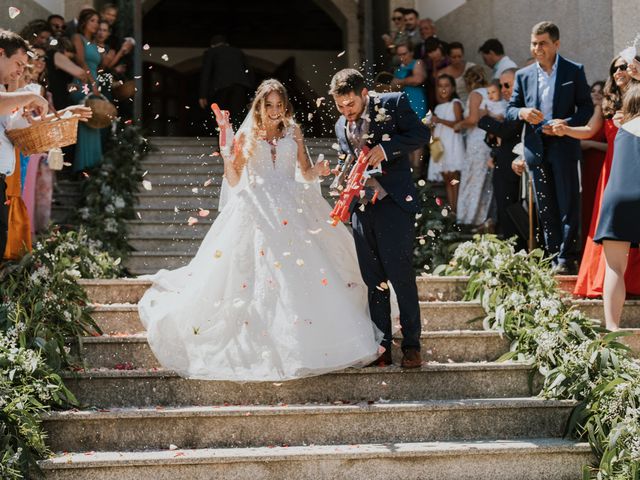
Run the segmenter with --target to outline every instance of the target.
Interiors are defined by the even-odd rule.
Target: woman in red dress
[[[605,134],[604,121],[601,127],[590,139],[581,140],[582,156],[581,171],[581,251],[584,251],[585,244],[588,236],[598,183],[604,162],[607,149],[607,140]],[[591,87],[591,97],[594,105],[601,106],[603,99],[604,81],[595,81]]]
[[[622,106],[622,95],[632,80],[627,71],[628,66],[625,60],[618,56],[612,61],[609,72],[609,77],[605,85],[602,105],[595,105],[594,114],[587,125],[583,127],[570,127],[561,124],[554,126],[554,134],[559,135],[565,135],[581,139],[588,139],[596,134],[603,127],[608,146],[595,192],[595,199],[582,259],[576,284],[573,294],[579,296],[593,298],[602,297],[605,271],[606,266],[601,244],[597,244],[593,240],[599,219],[602,198],[610,173],[613,156],[614,141],[619,126],[614,119],[615,114],[620,111]],[[640,255],[637,249],[631,249],[629,256],[629,260],[625,276],[627,294],[640,295]]]

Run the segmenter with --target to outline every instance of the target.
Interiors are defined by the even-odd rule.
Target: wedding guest
[[[603,97],[599,103],[598,96],[594,98],[595,110],[586,127],[571,127],[561,124],[554,126],[555,135],[564,135],[579,139],[593,138],[594,134],[600,131],[604,131],[606,152],[594,192],[593,208],[589,211],[588,230],[581,263],[573,294],[594,299],[603,295],[606,267],[602,245],[593,241],[600,216],[602,198],[610,176],[614,154],[614,141],[618,132],[615,118],[616,114],[621,111],[623,103],[623,96],[631,84],[636,82],[629,75],[627,62],[623,58],[616,56],[611,63],[609,73],[603,92]],[[635,249],[630,252],[625,279],[627,292],[634,294],[640,294],[640,256]]]
[[[615,140],[615,149],[609,179],[603,195],[601,214],[594,239],[598,243],[602,243],[606,266],[603,295],[606,327],[610,330],[619,330],[620,320],[626,296],[625,283],[625,274],[631,246],[637,249],[640,239],[640,222],[638,222],[638,213],[640,206],[640,85],[634,84],[628,88],[623,98],[622,123]]]
[[[440,39],[433,37],[426,41],[424,47],[426,52],[427,76],[425,84],[425,88],[427,93],[427,99],[430,106],[436,103],[436,80],[442,70],[443,70],[450,65],[450,60],[447,54],[447,47]]]
[[[514,92],[507,109],[507,119],[526,121],[526,129],[523,141],[526,162],[531,172],[546,252],[552,256],[556,271],[561,274],[576,274],[577,270],[580,204],[578,165],[581,154],[579,141],[568,137],[556,137],[553,132],[553,124],[566,123],[570,126],[585,125],[594,112],[583,65],[564,59],[558,52],[560,47],[560,33],[558,27],[550,22],[540,22],[533,27],[531,35],[531,53],[537,59],[536,63],[517,71]],[[535,104],[531,99],[539,99]]]
[[[457,223],[473,226],[478,231],[492,232],[494,227],[493,222],[489,215],[493,194],[491,170],[487,167],[487,159],[491,150],[484,141],[485,132],[477,127],[481,110],[486,110],[488,97],[486,87],[488,83],[484,67],[477,65],[468,69],[464,76],[467,88],[470,92],[467,103],[465,119],[453,126],[455,130],[459,132],[466,128],[466,162],[461,174],[460,193],[458,198],[457,213]]]
[[[71,40],[65,37],[59,39],[55,49],[48,50],[46,54],[46,86],[47,90],[50,94],[54,110],[61,110],[73,104],[70,96],[69,85],[77,78],[81,84],[86,84],[90,82],[89,76],[81,67],[74,63],[75,55],[75,48]]]
[[[428,179],[435,182],[444,181],[448,204],[454,215],[457,210],[458,192],[461,171],[465,162],[465,147],[463,138],[461,133],[454,130],[454,126],[463,120],[464,107],[456,92],[455,78],[447,74],[441,74],[437,80],[437,92],[438,103],[431,118],[431,122],[434,127],[432,136],[441,140],[444,151],[439,159],[432,158],[429,164]]]
[[[405,16],[405,8],[400,7],[393,10],[391,18],[395,29],[390,34],[383,34],[382,37],[388,52],[391,56],[389,64],[393,70],[400,64],[400,61],[396,54],[396,46],[407,41],[404,31],[405,27],[404,14]]]
[[[419,18],[419,14],[416,10],[411,8],[406,8],[404,14],[405,27],[404,32],[406,37],[406,41],[410,42],[414,48],[414,50],[419,47],[419,46],[422,41],[418,27]]]
[[[105,3],[100,9],[100,19],[108,24],[109,28],[109,34],[107,38],[107,43],[110,49],[115,52],[119,52],[123,45],[121,40],[116,34],[115,29],[118,18],[119,9],[114,3]]]
[[[90,83],[82,83],[78,79],[74,80],[78,90],[71,92],[70,96],[72,103],[80,104],[89,94],[100,95],[96,80],[102,59],[97,46],[95,39],[99,26],[99,13],[92,9],[86,9],[79,13],[77,29],[78,33],[74,34],[72,38],[76,53],[75,61],[89,76]],[[100,162],[102,155],[102,144],[100,130],[89,127],[81,123],[78,128],[78,140],[76,145],[73,166],[73,172],[80,172],[93,167]]]
[[[416,50],[416,58],[420,58],[426,61],[428,60],[426,51],[425,44],[429,39],[433,38],[437,38],[436,33],[436,28],[433,20],[429,18],[419,20],[419,30],[421,38],[421,42],[420,46]]]
[[[478,124],[479,128],[500,138],[500,144],[495,150],[492,178],[497,217],[496,232],[504,238],[516,237],[516,250],[526,249],[526,239],[520,231],[509,213],[510,208],[520,202],[520,178],[512,169],[512,162],[517,156],[513,151],[514,147],[521,141],[522,124],[520,121],[500,120],[490,116],[488,111],[482,111]],[[503,100],[508,101],[512,95],[514,84],[516,69],[506,69],[500,77],[500,87]]]
[[[67,37],[72,38],[73,35],[77,33],[77,27],[79,20],[79,15],[78,15],[66,23],[64,33]],[[93,4],[87,3],[80,7],[79,12],[89,9],[94,9]]]
[[[20,32],[20,36],[26,40],[32,47],[48,48],[49,42],[52,32],[46,20],[33,20],[26,25]]]
[[[210,47],[203,55],[203,65],[200,78],[200,91],[199,104],[202,109],[209,109],[209,105],[214,102],[218,104],[221,109],[230,111],[233,125],[239,125],[244,115],[251,83],[245,55],[241,50],[228,44],[224,35],[213,35]]]
[[[604,122],[601,122],[600,128],[596,131],[592,133],[591,137],[580,141],[582,152],[581,167],[581,251],[583,251],[586,243],[589,232],[591,217],[594,209],[594,205],[598,182],[605,159],[607,148],[608,147],[605,132]],[[593,114],[602,117],[602,112],[601,107],[603,99],[604,81],[596,81],[591,86],[591,96],[595,109]]]
[[[5,133],[11,115],[15,110],[25,108],[37,115],[41,115],[46,112],[48,105],[46,100],[38,95],[28,91],[7,93],[5,85],[15,82],[22,73],[28,61],[28,45],[21,37],[12,32],[0,29],[0,258],[4,253],[7,245],[9,225],[9,206],[7,202],[7,177],[14,177],[13,182],[17,178],[16,173],[17,162],[13,145]],[[9,193],[13,193],[13,184],[12,189]]]
[[[65,19],[60,15],[56,14],[52,14],[47,18],[47,22],[52,34],[52,36],[58,40],[63,36],[66,27],[65,23]]]
[[[504,120],[505,113],[506,111],[507,101],[502,98],[501,85],[500,80],[494,78],[487,86],[487,101],[485,107],[490,117],[500,121]],[[485,143],[493,149],[499,147],[500,143],[500,138],[488,132],[485,137]],[[495,167],[493,159],[495,153],[492,149],[488,163],[491,169]]]
[[[417,60],[413,58],[413,45],[409,43],[398,45],[396,49],[397,54],[402,64],[396,69],[392,83],[392,87],[398,88],[402,89],[408,97],[411,108],[421,120],[426,116],[428,108],[427,102],[423,85],[425,80],[425,68],[422,60]],[[424,169],[424,163],[422,157],[422,148],[413,151],[410,157],[413,172],[416,177],[421,177]]]
[[[456,85],[456,92],[463,104],[466,103],[468,97],[468,93],[464,79],[464,73],[471,67],[475,65],[473,62],[466,61],[464,57],[464,47],[462,43],[458,42],[452,42],[448,44],[450,65],[441,70],[441,74],[446,74],[451,76],[455,79]]]
[[[478,48],[483,58],[485,64],[493,70],[493,79],[498,79],[503,71],[509,68],[517,68],[517,64],[510,59],[505,53],[503,45],[498,39],[493,38],[487,40]]]

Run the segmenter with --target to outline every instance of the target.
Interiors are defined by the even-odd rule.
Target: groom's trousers
[[[390,299],[390,290],[383,284],[390,281],[397,297],[400,313],[400,322],[403,336],[402,349],[413,348],[420,350],[420,338],[421,328],[420,311],[415,274],[412,263],[415,230],[414,225],[414,215],[401,209],[390,197],[387,196],[374,204],[367,204],[363,210],[359,207],[355,208],[351,218],[355,242],[361,273],[368,290],[369,309],[372,320],[384,335],[383,346],[390,350],[392,338]]]

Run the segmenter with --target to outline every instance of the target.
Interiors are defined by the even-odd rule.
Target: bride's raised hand
[[[329,161],[327,160],[322,160],[318,159],[320,160],[314,165],[313,170],[314,168],[314,173],[319,177],[323,177],[327,176],[331,173]]]

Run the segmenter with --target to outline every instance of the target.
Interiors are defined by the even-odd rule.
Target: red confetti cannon
[[[363,148],[356,162],[353,166],[347,179],[345,188],[342,191],[330,215],[332,221],[332,225],[335,226],[340,222],[348,222],[352,204],[360,200],[361,196],[361,192],[364,188],[367,177],[365,174],[368,168],[368,161],[364,159],[369,151],[368,146]],[[377,190],[370,202],[374,204],[377,199],[378,193]]]

